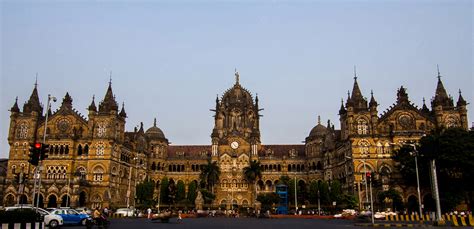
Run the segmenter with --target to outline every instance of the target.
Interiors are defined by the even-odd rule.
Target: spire
[[[427,106],[426,107],[425,99],[423,96],[423,105],[421,111],[425,113],[429,113],[430,112]]]
[[[140,128],[138,132],[140,133],[144,133],[143,122],[140,122]]]
[[[154,120],[154,127],[157,127],[157,122],[155,117]]]
[[[437,78],[438,76],[437,88],[436,86],[435,96],[432,101],[432,107],[438,106],[440,105],[444,107],[452,107],[453,103],[450,99],[443,84],[441,80],[441,76],[439,70],[439,66],[437,65],[438,74]]]
[[[123,102],[121,111],[120,111],[119,115],[124,118],[126,118],[127,117],[124,106],[124,102]]]
[[[328,119],[327,124],[327,128],[330,129],[331,128],[330,119]]]
[[[99,105],[99,112],[103,113],[107,113],[111,111],[118,111],[118,105],[113,94],[112,90],[112,86],[111,75],[110,78],[109,85],[103,100]]]
[[[322,124],[321,123],[321,119],[319,114],[318,116],[318,125]]]
[[[345,114],[346,112],[346,108],[345,110],[343,98],[341,98],[341,106],[339,111],[339,115]]]
[[[459,97],[457,103],[457,107],[466,106],[467,104],[467,103],[462,96],[462,93],[460,88],[459,90]]]
[[[71,97],[68,93],[68,91],[63,99],[62,103],[61,108],[65,108],[72,109],[72,101],[73,101]]]
[[[18,101],[18,95],[15,100],[15,102],[13,106],[11,107],[10,111],[12,112],[16,112],[16,113],[20,112],[17,101]]]
[[[259,99],[258,98],[258,92],[256,95],[255,103],[258,108]]]
[[[373,94],[373,90],[371,90],[371,98],[369,104],[370,107],[376,107],[378,105],[375,99]]]
[[[357,81],[357,77],[355,74],[354,79],[354,83],[351,98],[350,98],[352,103],[355,107],[357,109],[367,109],[367,102],[362,95],[362,94]]]
[[[36,74],[36,79],[35,81],[34,88],[30,97],[28,101],[24,106],[23,108],[23,112],[28,113],[34,111],[39,112],[37,113],[42,114],[42,111],[43,109],[40,103],[37,88],[38,84],[37,83],[37,76]]]
[[[88,108],[89,111],[93,111],[96,112],[97,110],[95,103],[95,95],[93,95],[93,98],[91,103]]]
[[[235,67],[235,77],[236,83],[234,84],[239,85],[240,84],[239,81],[240,76],[239,73]]]

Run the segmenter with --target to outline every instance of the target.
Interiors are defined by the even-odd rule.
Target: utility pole
[[[430,166],[432,182],[432,192],[433,192],[436,204],[436,215],[437,223],[443,225],[444,225],[444,222],[441,216],[441,211],[440,202],[438,185],[437,178],[436,170],[435,159],[432,159],[430,162]]]

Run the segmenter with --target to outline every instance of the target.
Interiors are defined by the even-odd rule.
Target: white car
[[[62,225],[63,225],[63,219],[61,216],[54,214],[51,213],[43,209],[39,208],[37,209],[39,214],[40,213],[44,218],[44,224],[50,228],[56,228]],[[24,206],[20,207],[6,207],[5,210],[8,211],[14,211],[18,209],[24,208],[35,209],[34,207],[30,206]]]
[[[115,211],[116,214],[119,214],[125,217],[130,217],[134,216],[135,211],[134,209],[124,208],[120,208]]]

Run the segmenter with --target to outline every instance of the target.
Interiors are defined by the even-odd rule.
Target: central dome
[[[319,136],[323,136],[326,135],[327,131],[327,128],[320,123],[320,118],[318,115],[318,123],[315,127],[314,126],[310,132],[309,137]]]
[[[241,86],[239,82],[239,74],[237,71],[235,74],[236,78],[236,82],[233,87],[227,90],[224,94],[221,101],[226,107],[235,105],[239,106],[240,105],[252,105],[253,107],[253,99],[251,93],[246,89]]]
[[[162,130],[156,126],[156,117],[154,121],[154,126],[149,128],[145,133],[146,134],[148,138],[153,139],[166,139],[164,134]]]

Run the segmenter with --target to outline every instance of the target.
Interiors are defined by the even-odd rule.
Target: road
[[[112,229],[137,229],[160,228],[185,229],[190,228],[221,229],[223,228],[228,229],[246,229],[250,228],[267,229],[312,229],[316,228],[320,229],[357,228],[361,229],[365,227],[355,227],[353,221],[345,220],[333,220],[311,219],[267,219],[245,218],[203,218],[185,219],[180,223],[177,222],[176,218],[172,218],[169,223],[163,223],[156,221],[152,221],[145,219],[113,219],[109,228]],[[72,226],[63,226],[67,229],[84,228],[86,227]]]

